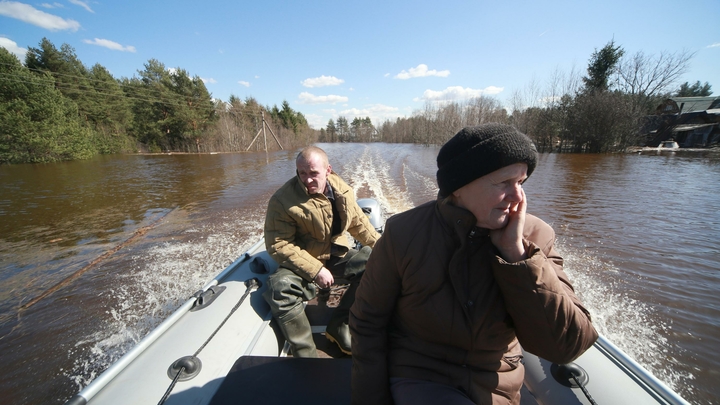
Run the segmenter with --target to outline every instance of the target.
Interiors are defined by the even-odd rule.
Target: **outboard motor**
[[[379,204],[376,199],[370,198],[363,198],[356,200],[358,204],[378,233],[382,233],[384,228],[384,223],[382,214],[382,210]]]

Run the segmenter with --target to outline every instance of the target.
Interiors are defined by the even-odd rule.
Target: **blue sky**
[[[202,78],[213,97],[227,101],[231,94],[242,98],[253,97],[266,106],[280,105],[285,99],[317,129],[341,115],[349,119],[369,116],[375,124],[421,111],[427,103],[445,100],[461,101],[480,95],[492,96],[509,107],[514,93],[530,94],[530,87],[545,88],[556,72],[567,74],[574,70],[584,76],[591,53],[613,40],[629,54],[642,52],[653,57],[665,52],[696,52],[680,82],[710,82],[716,95],[720,95],[720,4],[719,0],[692,0],[685,2],[659,0],[555,1],[342,1],[168,1],[102,0],[12,1],[0,0],[0,45],[21,56],[28,47],[36,47],[45,36],[58,48],[65,42],[74,48],[79,59],[89,67],[99,62],[117,78],[133,77],[149,59],[157,59],[169,68],[182,68]]]

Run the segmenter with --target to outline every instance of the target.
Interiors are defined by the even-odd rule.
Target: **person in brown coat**
[[[394,216],[388,220],[383,234],[374,247],[351,309],[350,322],[353,349],[352,404],[361,404],[519,404],[524,375],[521,346],[528,351],[553,362],[566,363],[576,358],[591,346],[597,338],[589,313],[579,300],[562,268],[563,260],[554,248],[554,230],[539,218],[526,213],[528,203],[522,185],[537,165],[537,153],[531,139],[510,126],[495,123],[462,129],[440,149],[437,159],[438,199]]]

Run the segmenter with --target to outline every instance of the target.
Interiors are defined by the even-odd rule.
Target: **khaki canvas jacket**
[[[528,250],[528,259],[515,263],[508,263],[501,258],[489,239],[489,231],[475,227],[475,217],[467,210],[440,202],[430,202],[387,220],[385,232],[374,248],[351,310],[350,325],[353,341],[352,404],[392,404],[388,378],[399,377],[427,380],[450,385],[463,391],[478,404],[519,404],[524,375],[520,343],[528,351],[553,362],[566,363],[576,358],[594,343],[597,337],[588,312],[578,299],[562,267],[562,259],[554,249],[554,230],[543,221],[531,215],[526,216],[523,242]]]
[[[271,198],[268,205],[264,229],[265,242],[267,251],[281,266],[292,270],[308,281],[312,281],[330,257],[331,245],[335,245],[345,252],[349,249],[349,241],[345,235],[346,231],[365,246],[373,247],[379,236],[367,217],[357,203],[352,188],[333,172],[327,177],[328,185],[332,188],[340,217],[342,233],[332,237],[332,206],[330,200],[322,193],[309,195],[306,188],[297,176],[285,183]]]

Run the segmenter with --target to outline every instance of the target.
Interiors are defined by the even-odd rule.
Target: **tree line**
[[[29,47],[24,64],[4,48],[0,48],[0,163],[36,163],[89,158],[97,154],[176,151],[184,152],[233,151],[247,150],[265,122],[275,129],[273,133],[288,147],[295,147],[316,141],[318,132],[311,129],[302,113],[292,109],[286,101],[279,107],[262,106],[253,98],[242,100],[232,95],[227,102],[212,99],[202,79],[181,68],[168,68],[160,61],[151,58],[135,77],[116,79],[103,65],[86,66],[80,61],[72,47],[64,43],[59,49],[44,37],[37,48]]]
[[[493,97],[482,96],[468,101],[442,104],[426,104],[423,110],[417,111],[410,117],[384,123],[378,127],[379,138],[386,142],[411,142],[427,144],[442,144],[463,127],[495,121],[513,125],[531,137],[540,151],[550,152],[595,153],[619,152],[633,146],[644,146],[648,139],[642,130],[648,116],[652,115],[663,100],[670,97],[708,96],[712,94],[710,83],[697,81],[694,85],[686,82],[676,87],[678,80],[686,71],[693,54],[686,51],[648,55],[641,51],[629,56],[622,47],[611,41],[591,55],[584,77],[574,70],[568,73],[554,72],[544,87],[533,81],[522,90],[515,91],[508,108]]]
[[[522,90],[514,91],[508,107],[493,97],[483,96],[462,102],[428,103],[410,116],[374,125],[369,117],[349,119],[340,116],[319,130],[312,130],[303,114],[293,109],[286,100],[272,107],[262,105],[251,96],[243,100],[233,95],[226,101],[213,99],[201,79],[180,68],[168,68],[158,60],[150,59],[134,77],[116,79],[100,63],[88,68],[79,60],[73,48],[64,43],[58,50],[48,39],[43,39],[37,48],[29,47],[24,63],[0,47],[0,163],[47,162],[88,158],[98,154],[146,152],[207,152],[276,149],[282,147],[292,149],[318,142],[379,142],[441,144],[463,127],[492,121],[511,124],[529,135],[541,151],[602,153],[620,151],[630,146],[642,146],[646,140],[641,131],[645,117],[652,114],[662,100],[671,96],[709,96],[713,91],[708,83],[684,83],[675,88],[679,77],[687,70],[692,54],[687,52],[627,55],[623,48],[611,41],[590,56],[586,74],[554,72],[544,87],[533,81]],[[260,133],[268,128],[278,142],[257,141]]]

